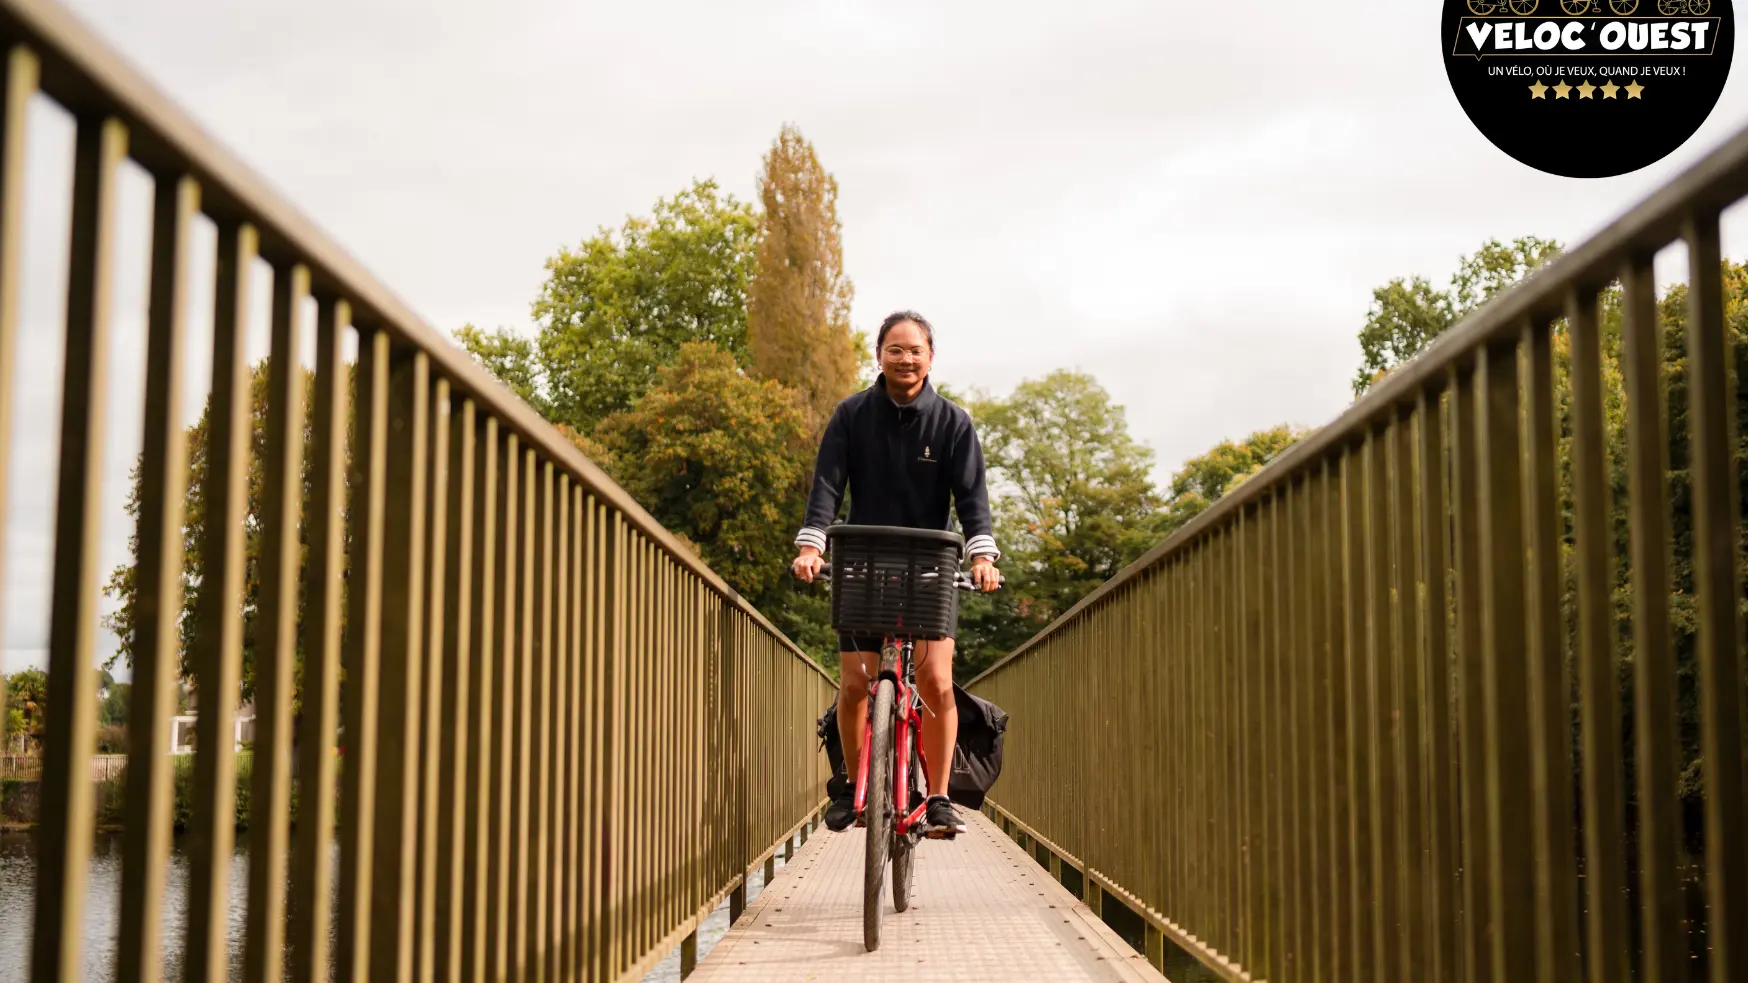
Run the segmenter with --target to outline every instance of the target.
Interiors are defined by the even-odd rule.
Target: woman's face
[[[879,359],[882,372],[888,380],[902,388],[907,388],[918,383],[929,374],[932,361],[932,351],[927,334],[913,321],[901,321],[889,330],[880,348]]]

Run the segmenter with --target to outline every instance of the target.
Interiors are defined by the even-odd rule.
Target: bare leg
[[[916,685],[925,708],[922,712],[922,749],[929,763],[929,795],[947,795],[958,725],[956,705],[952,690],[952,666],[955,642],[951,639],[916,643]]]
[[[870,652],[840,653],[840,681],[837,722],[844,754],[846,773],[852,788],[857,779],[861,742],[867,717],[868,679],[871,671],[878,671],[879,654]]]

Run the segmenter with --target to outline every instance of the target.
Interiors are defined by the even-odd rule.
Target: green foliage
[[[98,721],[99,727],[125,727],[129,719],[129,708],[131,696],[131,683],[112,683],[107,689],[107,694],[99,704]]]
[[[990,474],[997,539],[1004,550],[1005,589],[993,595],[968,597],[962,609],[960,642],[956,660],[962,673],[974,673],[1021,643],[1160,540],[1160,497],[1149,477],[1153,453],[1130,436],[1123,410],[1090,375],[1060,369],[1042,379],[1022,382],[1008,398],[978,398],[971,405]]]
[[[1239,441],[1224,440],[1204,454],[1186,461],[1181,470],[1173,476],[1159,529],[1163,536],[1176,531],[1220,498],[1267,465],[1309,432],[1284,424],[1257,431]]]
[[[1500,292],[1512,286],[1560,253],[1559,243],[1534,237],[1521,237],[1508,244],[1490,239],[1472,254],[1462,257],[1447,289],[1438,291],[1423,277],[1396,278],[1373,291],[1373,303],[1359,337],[1363,360],[1351,385],[1357,398],[1389,371],[1420,353],[1432,340]]]
[[[567,248],[547,261],[548,278],[532,307],[538,335],[531,340],[503,331],[488,335],[469,326],[456,333],[458,340],[485,366],[550,420],[588,434],[608,416],[630,410],[684,343],[704,341],[730,353],[743,369],[752,363],[746,333],[747,288],[754,271],[758,223],[751,208],[706,180],[655,204],[651,217],[630,217],[618,231],[604,228],[573,251]]]
[[[46,672],[36,668],[26,668],[6,677],[7,705],[6,734],[9,744],[14,734],[23,734],[27,747],[39,746],[43,738],[48,700],[48,681]]]
[[[660,368],[658,381],[632,409],[605,419],[595,435],[607,452],[606,468],[662,525],[693,544],[705,561],[742,595],[756,599],[771,590],[784,575],[796,516],[801,515],[810,446],[801,411],[795,395],[774,381],[750,379],[728,352],[702,341],[682,345],[673,364]]]
[[[765,158],[758,184],[761,209],[756,274],[746,293],[748,335],[758,373],[800,393],[810,432],[819,432],[837,404],[857,388],[858,354],[872,352],[849,328],[853,286],[843,271],[840,223],[836,213],[837,183],[822,167],[813,147],[793,125],[785,125]]]

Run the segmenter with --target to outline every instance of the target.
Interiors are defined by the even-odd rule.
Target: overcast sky
[[[441,331],[469,323],[526,330],[546,258],[705,176],[750,199],[760,157],[785,121],[797,123],[839,182],[845,263],[856,289],[854,323],[868,329],[897,307],[921,309],[938,327],[937,379],[996,392],[1063,366],[1091,372],[1127,410],[1132,430],[1158,453],[1160,479],[1215,442],[1280,422],[1318,426],[1346,406],[1371,288],[1416,272],[1443,284],[1460,256],[1488,238],[1536,234],[1576,243],[1748,121],[1740,79],[1687,146],[1656,166],[1616,179],[1585,181],[1539,175],[1503,155],[1476,132],[1451,94],[1440,58],[1437,3],[1364,0],[1343,4],[1149,2],[991,5],[948,2],[595,3],[324,0],[274,6],[203,0],[70,0],[85,21]],[[45,106],[36,113],[19,385],[5,577],[5,668],[38,661],[44,645],[65,240],[55,209],[64,207],[69,125]],[[127,184],[103,550],[105,571],[126,555],[125,472],[138,450],[146,181],[134,173]],[[191,407],[203,398],[205,365],[191,361]]]

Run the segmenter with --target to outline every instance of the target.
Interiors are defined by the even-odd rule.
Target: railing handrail
[[[129,156],[155,174],[189,174],[201,184],[201,210],[209,215],[248,222],[258,231],[261,257],[271,263],[302,264],[309,270],[312,296],[345,298],[352,307],[354,323],[374,324],[425,352],[439,372],[557,464],[562,464],[583,487],[619,511],[637,528],[829,680],[829,674],[543,418],[411,308],[253,170],[209,134],[121,56],[54,0],[0,0],[0,36],[29,43],[41,62],[40,89],[74,113],[106,113],[122,120],[129,128]]]
[[[1621,254],[1652,254],[1675,239],[1690,216],[1708,211],[1715,213],[1748,193],[1748,126],[1744,128],[1578,246],[1566,251],[1516,286],[1497,295],[1432,341],[1423,353],[1388,374],[1338,416],[1297,443],[1080,600],[1021,645],[976,676],[967,686],[987,677],[1032,648],[1165,557],[1245,505],[1274,490],[1276,476],[1291,473],[1322,456],[1339,443],[1359,439],[1370,424],[1432,385],[1462,356],[1521,327],[1525,320],[1553,320],[1563,315],[1567,297],[1575,291],[1599,291],[1619,275],[1618,258]]]

